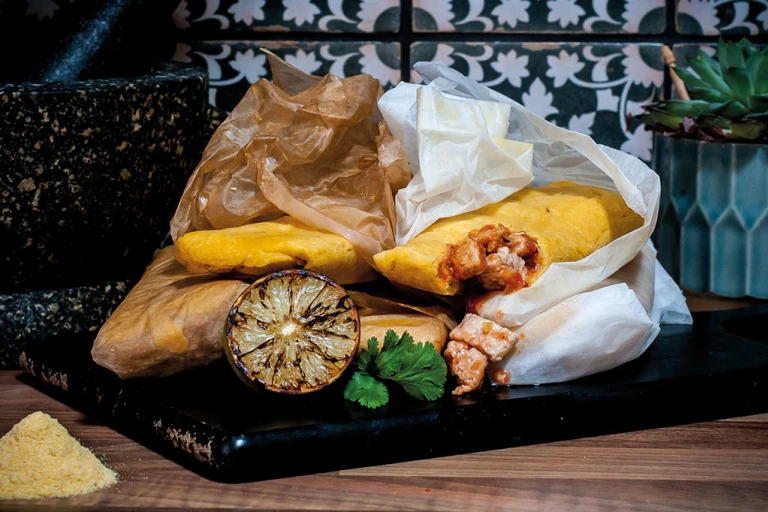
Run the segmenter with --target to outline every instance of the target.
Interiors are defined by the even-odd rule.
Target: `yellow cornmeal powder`
[[[35,412],[22,420],[0,439],[0,499],[28,499],[52,497],[64,497],[89,493],[117,482],[118,474],[104,466],[91,451],[81,445],[57,420],[42,412]]]

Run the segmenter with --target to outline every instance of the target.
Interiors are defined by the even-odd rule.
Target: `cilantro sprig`
[[[388,403],[389,393],[384,381],[394,382],[403,387],[408,394],[420,400],[433,401],[442,396],[447,376],[447,367],[443,358],[431,343],[415,342],[411,335],[406,332],[399,338],[394,331],[390,330],[386,333],[381,352],[378,348],[379,342],[375,336],[368,340],[368,346],[357,355],[356,364],[357,369],[345,388],[344,397],[348,400],[357,402],[366,407],[375,409]]]

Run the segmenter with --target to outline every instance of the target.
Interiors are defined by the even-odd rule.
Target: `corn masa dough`
[[[578,184],[568,181],[560,181],[537,187],[526,187],[504,200],[465,214],[440,220],[402,246],[376,254],[374,260],[380,272],[392,281],[415,288],[442,295],[457,295],[463,291],[462,282],[440,268],[452,244],[457,244],[467,237],[469,232],[490,225],[502,224],[514,232],[524,232],[534,240],[538,250],[535,269],[528,274],[527,284],[531,285],[552,263],[577,261],[587,256],[616,239],[642,226],[643,218],[629,208],[619,194],[602,188]]]
[[[190,232],[177,239],[174,253],[177,260],[193,273],[214,273],[218,274],[235,272],[255,276],[263,276],[277,271],[301,268],[324,275],[341,284],[357,283],[374,279],[377,275],[374,270],[355,249],[351,242],[339,235],[314,229],[289,216],[285,216],[272,221],[260,222],[232,228]]]

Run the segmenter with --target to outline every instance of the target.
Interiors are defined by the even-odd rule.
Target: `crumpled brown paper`
[[[173,240],[190,231],[233,227],[274,218],[285,213],[313,227],[344,236],[372,264],[372,255],[395,246],[394,227],[396,223],[393,193],[407,184],[410,174],[402,143],[390,134],[377,107],[377,101],[383,92],[378,81],[369,75],[340,78],[329,74],[322,78],[311,77],[269,53],[274,83],[263,79],[253,84],[244,97],[212,137],[197,168],[189,180],[171,224]]]

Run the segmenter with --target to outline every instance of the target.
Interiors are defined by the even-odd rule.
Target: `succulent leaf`
[[[741,118],[749,113],[749,109],[742,103],[736,100],[733,100],[728,102],[717,104],[710,104],[710,111],[713,113],[732,120]]]
[[[696,88],[710,89],[706,83],[698,77],[689,71],[683,68],[675,68],[675,73],[682,79],[686,86],[690,89],[695,87]]]
[[[768,125],[764,122],[753,122],[745,121],[743,122],[734,122],[730,124],[730,129],[733,135],[741,139],[750,140],[754,140],[765,134],[768,129]]]
[[[756,94],[763,94],[768,93],[768,55],[756,54],[749,57],[747,61],[747,68]]]
[[[719,128],[725,129],[729,128],[731,122],[724,118],[714,115],[707,115],[700,117],[696,120],[698,125],[702,128],[718,127]]]
[[[672,134],[709,141],[743,140],[768,142],[768,47],[760,50],[745,38],[737,43],[725,42],[721,39],[718,45],[715,59],[700,49],[696,56],[687,58],[690,69],[674,68],[677,74],[685,84],[692,99],[687,101],[679,100],[660,101],[644,107],[647,113],[636,118],[653,129],[668,134]]]
[[[689,87],[688,90],[692,98],[709,102],[722,103],[730,101],[731,97],[714,90],[705,86],[706,87]]]
[[[759,119],[763,118],[768,119],[768,109],[766,110],[757,112],[753,112],[743,117],[746,119]]]
[[[745,69],[745,61],[744,54],[741,47],[736,44],[730,43],[726,43],[721,39],[718,44],[718,57],[722,73],[730,69]]]
[[[701,100],[679,101],[670,100],[659,104],[659,108],[660,108],[673,115],[681,117],[696,117],[708,112],[710,104],[709,102]]]
[[[708,86],[729,97],[733,97],[733,92],[720,74],[714,72],[707,62],[696,58],[688,58],[687,61],[691,67]]]
[[[683,122],[683,118],[679,116],[675,116],[659,110],[654,110],[636,117],[645,124],[650,125],[660,125],[673,130],[678,130]]]
[[[748,104],[748,98],[755,92],[751,81],[749,72],[743,68],[732,68],[725,71],[723,77],[734,92],[734,97],[743,104]]]
[[[710,55],[703,51],[704,50],[699,49],[698,54],[698,58],[706,62],[718,75],[722,76],[722,72],[719,65],[716,60],[713,59]]]

